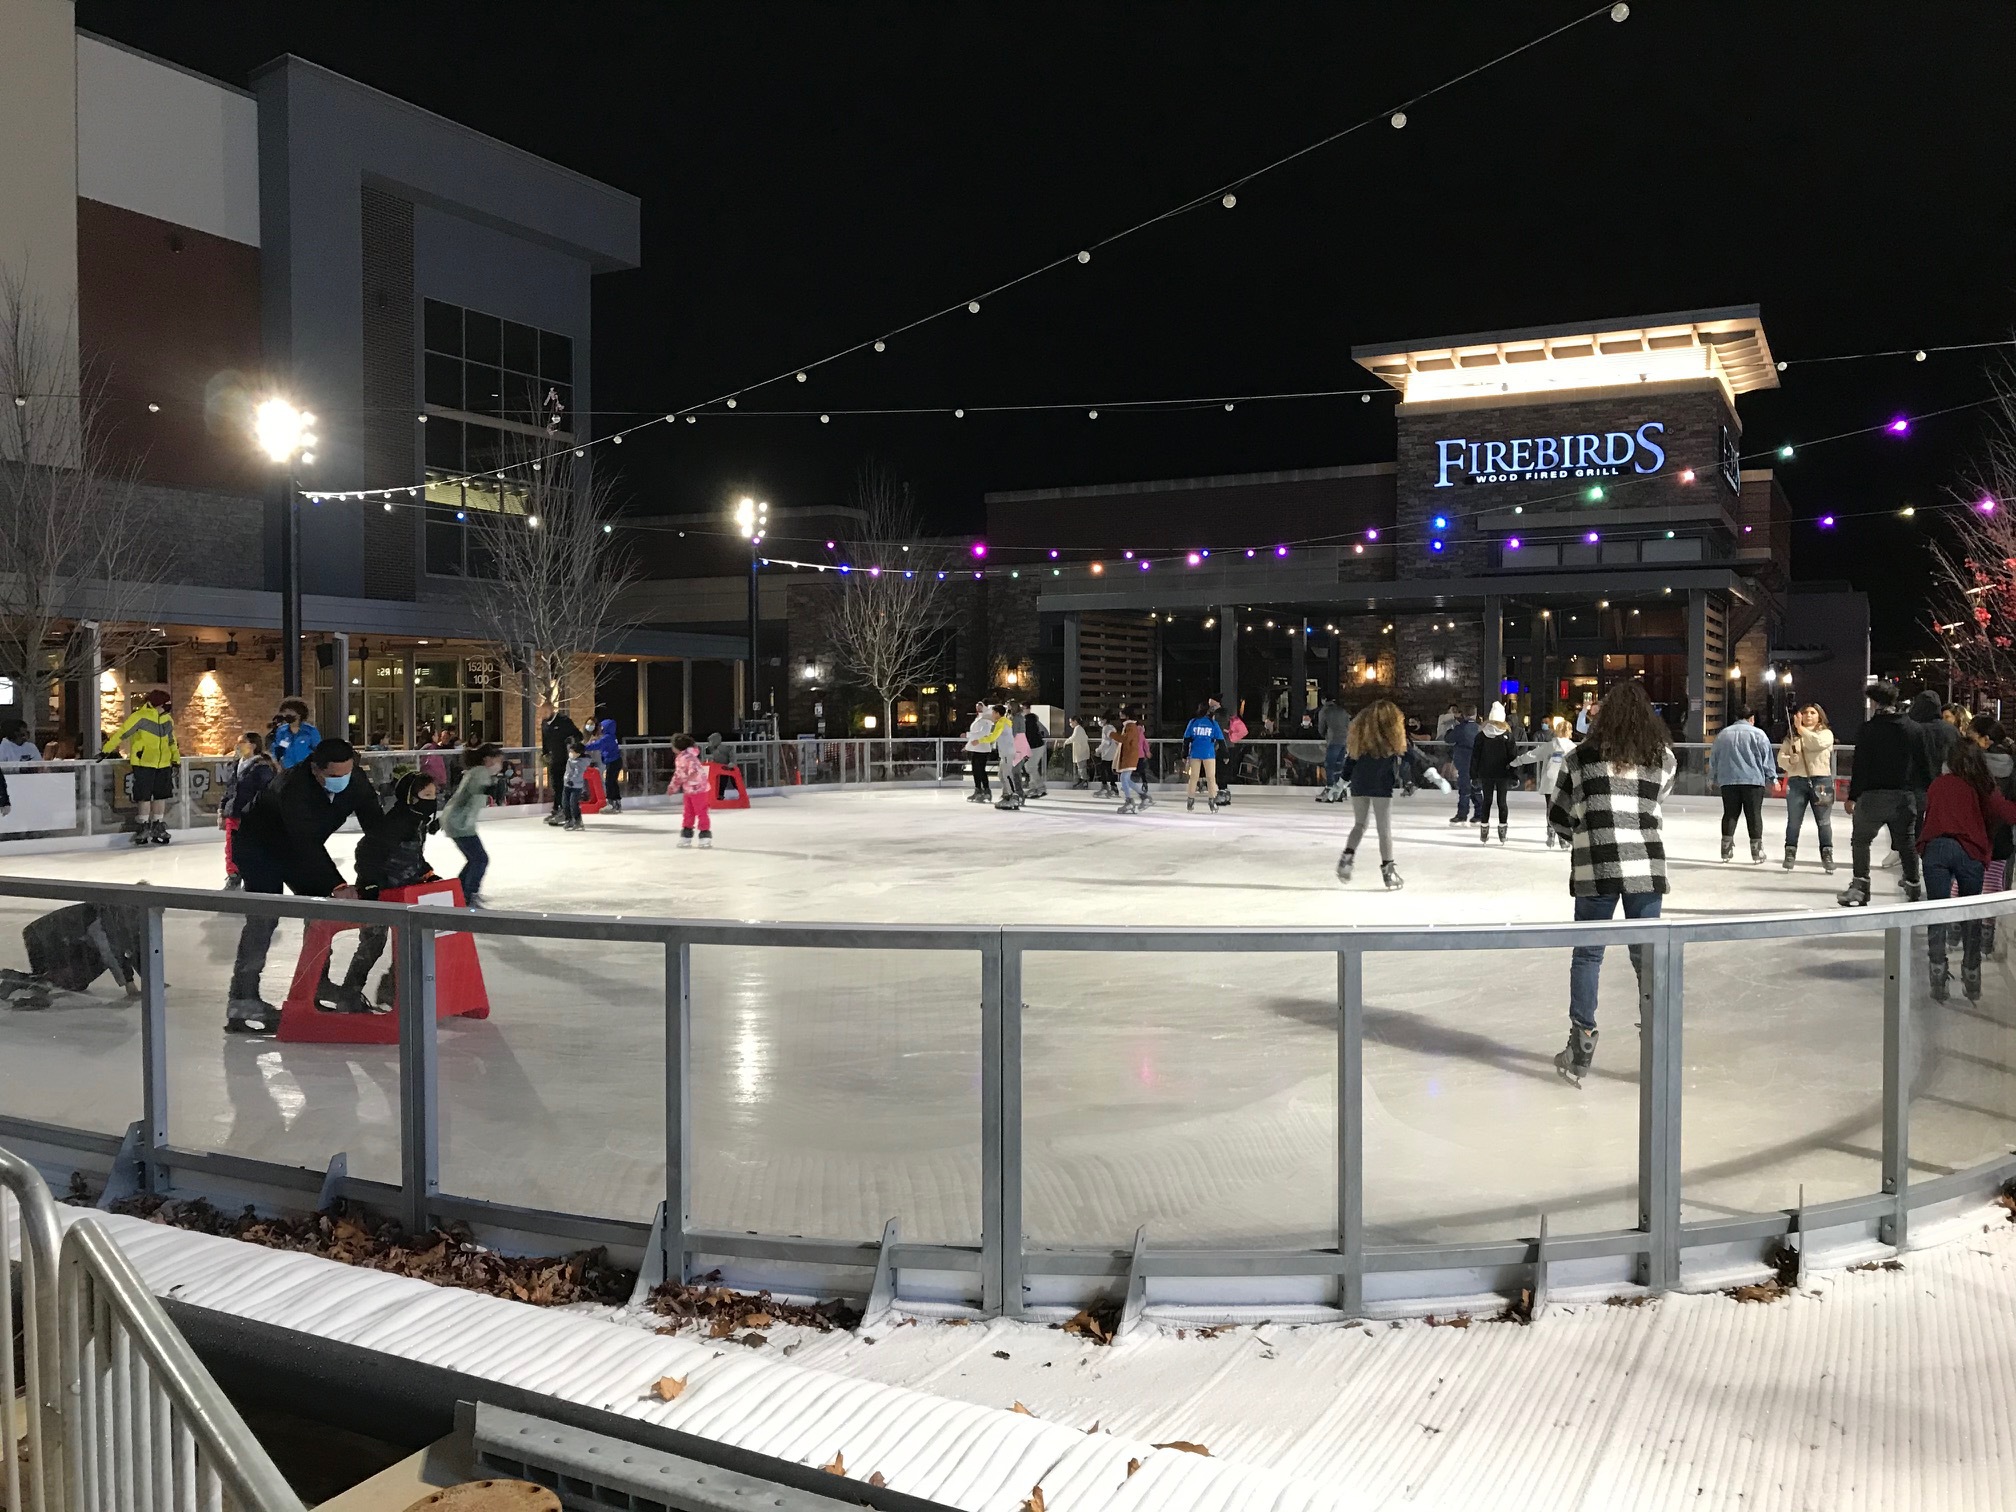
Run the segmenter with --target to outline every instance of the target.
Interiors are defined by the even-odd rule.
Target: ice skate
[[[1355,852],[1347,849],[1341,853],[1335,868],[1336,876],[1339,882],[1348,884],[1352,878],[1355,859]]]
[[[977,792],[969,794],[966,800],[970,803],[981,803],[991,801],[991,793]]]
[[[677,848],[691,848],[694,840],[693,834],[689,831],[682,831],[677,843]]]
[[[363,991],[364,973],[352,971],[341,984],[332,983],[325,974],[315,989],[313,1000],[318,1011],[340,1013],[369,1013],[371,1006]]]
[[[1854,877],[1844,891],[1838,895],[1839,905],[1846,907],[1867,907],[1870,901],[1870,888],[1868,879],[1861,877]]]
[[[1448,822],[1453,826],[1459,826],[1469,822],[1467,818],[1464,814],[1459,813],[1451,818]]]
[[[242,875],[233,873],[227,876],[223,890],[232,891],[243,889],[243,880]]]
[[[1921,882],[1907,880],[1902,884],[1906,895],[1906,901],[1915,902],[1923,900],[1924,892]]]
[[[1765,859],[1765,848],[1762,840],[1751,840],[1750,845],[1751,860],[1753,864],[1762,864]]]
[[[1488,824],[1481,824],[1478,826],[1479,832],[1479,838],[1481,843],[1488,844],[1490,837],[1490,828]]]
[[[1929,964],[1929,990],[1932,1001],[1945,1003],[1949,997],[1950,966],[1943,953],[1931,958]]]
[[[1116,813],[1123,815],[1133,815],[1140,812],[1139,806],[1131,801],[1123,803]]]
[[[1393,861],[1382,862],[1381,871],[1381,878],[1384,885],[1388,890],[1398,890],[1404,887],[1404,881],[1397,869],[1397,865]]]
[[[1835,870],[1834,854],[1831,847],[1823,847],[1820,852],[1821,863],[1825,872],[1831,875]]]
[[[1597,1030],[1571,1026],[1567,1045],[1554,1058],[1555,1069],[1563,1078],[1579,1088],[1590,1071],[1598,1035]]]
[[[1734,840],[1732,836],[1724,836],[1720,842],[1720,860],[1726,863],[1733,859],[1734,851]]]
[[[547,825],[558,827],[564,824],[563,816],[556,811],[548,815],[544,821]]]
[[[1011,795],[1000,800],[993,805],[997,810],[1006,811],[1019,811],[1023,805],[1023,799]]]
[[[1192,794],[1191,796],[1186,797],[1186,812],[1195,812],[1195,798]]]
[[[262,999],[255,997],[247,999],[233,999],[227,1004],[226,1033],[267,1034],[276,1031],[280,1020],[280,1011]]]
[[[151,843],[155,845],[166,845],[171,843],[171,837],[164,820],[156,819],[152,824]]]
[[[137,822],[137,826],[131,836],[130,843],[137,847],[148,845],[151,841],[151,821],[142,820]]]
[[[711,834],[703,834],[699,837],[698,848],[705,850],[712,850],[713,844]]]
[[[1497,836],[1498,842],[1502,845],[1507,843],[1508,826],[1502,823],[1497,826]]]
[[[1795,868],[1796,860],[1796,847],[1786,846],[1783,853],[1782,868],[1787,871],[1791,871]]]
[[[1982,969],[1977,959],[1971,964],[1963,963],[1962,972],[1963,995],[1971,1003],[1979,1003],[1983,994]]]

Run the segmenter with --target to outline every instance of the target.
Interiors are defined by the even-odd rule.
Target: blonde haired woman
[[[1831,812],[1835,796],[1834,738],[1823,709],[1813,702],[1799,708],[1779,752],[1779,763],[1787,775],[1787,821],[1782,868],[1791,871],[1795,865],[1802,820],[1807,809],[1813,812],[1822,867],[1830,873],[1834,870]]]
[[[1390,808],[1393,793],[1401,784],[1410,744],[1401,710],[1389,700],[1380,700],[1363,709],[1349,724],[1340,773],[1351,795],[1354,823],[1335,871],[1340,882],[1348,883],[1351,879],[1356,850],[1370,819],[1376,822],[1381,859],[1381,879],[1389,890],[1405,886],[1393,859]]]

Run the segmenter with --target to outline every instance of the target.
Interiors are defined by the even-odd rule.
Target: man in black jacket
[[[319,742],[305,763],[287,770],[260,795],[242,822],[233,847],[247,892],[277,895],[287,889],[301,896],[356,897],[327,851],[325,842],[352,816],[367,830],[378,823],[383,812],[369,778],[355,768],[355,750],[344,740],[326,739]],[[238,945],[230,987],[226,1031],[264,1034],[278,1027],[279,1011],[260,997],[260,982],[277,919],[271,916],[247,915]]]
[[[1926,688],[1913,698],[1905,722],[1913,738],[1913,756],[1910,785],[1915,795],[1917,818],[1923,818],[1929,785],[1944,771],[1946,759],[1960,735],[1958,728],[1943,717],[1943,706],[1936,692]]]
[[[1847,810],[1852,817],[1853,879],[1837,901],[1848,907],[1866,906],[1870,898],[1871,842],[1879,831],[1887,829],[1901,861],[1907,898],[1915,902],[1922,894],[1915,838],[1917,811],[1913,782],[1918,765],[1925,759],[1924,739],[1917,725],[1896,712],[1897,691],[1893,685],[1879,682],[1869,687],[1867,695],[1872,711],[1856,738]]]
[[[569,755],[568,742],[583,737],[580,728],[565,712],[556,708],[541,725],[541,747],[546,769],[548,785],[552,794],[552,807],[546,822],[557,826],[563,822],[562,805],[565,772]]]

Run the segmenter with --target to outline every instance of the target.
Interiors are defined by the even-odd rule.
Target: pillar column
[[[689,658],[682,658],[680,663],[681,669],[682,699],[681,732],[689,734],[693,733],[693,661]]]
[[[417,739],[416,689],[417,685],[417,654],[415,648],[409,647],[402,653],[401,716],[403,727],[402,749],[411,750],[415,748]]]
[[[640,660],[637,665],[636,711],[636,733],[640,739],[649,735],[650,727],[649,674],[654,664]]]
[[[1293,632],[1289,637],[1289,673],[1290,695],[1281,733],[1284,740],[1299,732],[1302,715],[1307,711],[1307,618],[1298,612],[1296,622],[1291,628]]]
[[[1067,715],[1082,717],[1082,683],[1080,653],[1080,626],[1078,613],[1073,612],[1063,615],[1063,704]]]
[[[1705,718],[1708,673],[1706,644],[1708,597],[1704,589],[1689,589],[1688,596],[1687,636],[1687,695],[1688,705],[1685,729],[1686,741],[1700,744],[1707,739]]]
[[[347,632],[335,632],[331,638],[332,682],[332,708],[335,739],[353,740],[349,717],[352,707],[350,677],[349,637]]]

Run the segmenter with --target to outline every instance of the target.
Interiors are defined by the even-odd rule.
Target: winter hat
[[[1502,701],[1495,701],[1491,704],[1486,721],[1493,724],[1502,725],[1506,723],[1506,712]]]

